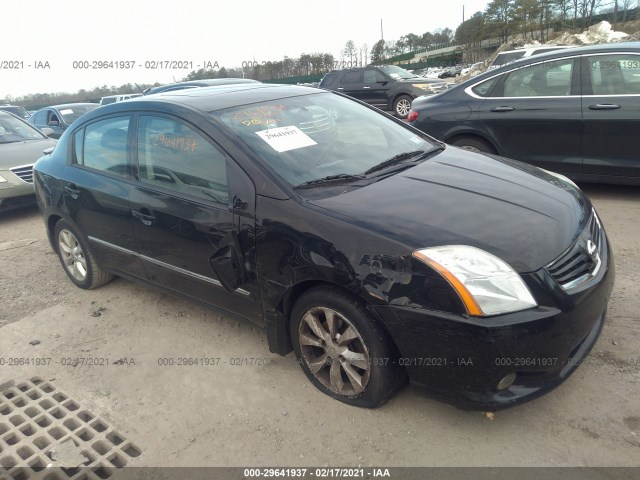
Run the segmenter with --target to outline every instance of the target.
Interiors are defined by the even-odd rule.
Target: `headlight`
[[[417,250],[412,253],[414,257],[438,271],[451,285],[460,297],[470,315],[482,317],[518,311],[538,306],[519,274],[513,270],[510,266],[499,258],[478,248],[462,245],[451,245]]]
[[[434,91],[434,90],[430,84],[418,83],[420,84],[412,84],[413,87],[419,88],[426,91]]]
[[[3,183],[8,181],[1,175],[0,176],[0,183]]]

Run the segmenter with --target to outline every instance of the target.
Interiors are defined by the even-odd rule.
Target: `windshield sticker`
[[[247,126],[252,125],[269,123],[266,121],[280,118],[281,112],[286,109],[284,105],[267,105],[252,109],[235,112],[233,115],[233,119],[242,123]]]
[[[274,128],[257,132],[254,132],[275,150],[280,153],[295,149],[316,145],[317,143],[297,127],[295,126],[286,126],[284,127]]]
[[[65,109],[60,111],[60,114],[65,115],[72,114],[75,112],[71,109]]]

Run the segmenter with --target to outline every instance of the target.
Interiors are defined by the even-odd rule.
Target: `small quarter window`
[[[472,91],[477,95],[484,97],[488,97],[490,93],[497,81],[499,77],[494,77],[481,83],[472,88]]]

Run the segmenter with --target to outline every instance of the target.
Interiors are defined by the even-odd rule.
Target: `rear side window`
[[[189,126],[169,118],[157,116],[141,116],[138,138],[138,175],[141,182],[162,187],[175,192],[226,205],[228,201],[228,190],[226,157],[222,152]]]
[[[629,54],[616,54],[614,55],[602,55],[589,57],[588,63],[591,76],[592,90],[594,95],[615,95],[640,94],[640,56]]]
[[[504,97],[523,97],[546,96],[565,96],[570,94],[571,90],[571,80],[573,64],[573,59],[560,59],[541,63],[522,68],[509,73],[504,83]]]
[[[342,79],[341,84],[352,84],[361,83],[362,72],[360,71],[354,71],[352,72],[346,72],[343,78]]]
[[[86,126],[83,131],[77,132],[74,139],[75,155],[76,162],[87,167],[116,174],[124,175],[127,171],[127,143],[129,123],[129,116],[110,118],[92,123]]]

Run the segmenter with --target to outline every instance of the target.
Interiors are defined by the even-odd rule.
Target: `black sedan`
[[[36,111],[28,120],[33,126],[40,129],[49,128],[54,132],[48,137],[58,139],[62,134],[77,118],[86,113],[99,107],[99,104],[89,103],[73,103],[71,104],[65,104],[46,107]]]
[[[408,119],[413,126],[443,141],[472,150],[498,154],[562,173],[577,181],[601,181],[615,183],[640,184],[640,159],[638,155],[637,135],[640,130],[640,42],[628,42],[559,50],[526,58],[475,77],[439,95],[415,99]]]
[[[448,147],[376,109],[338,94],[306,87],[256,84],[206,88],[155,95],[103,107],[86,115],[63,135],[54,153],[39,160],[34,168],[37,197],[49,238],[70,280],[83,289],[95,288],[108,282],[114,274],[160,287],[211,306],[228,315],[242,317],[265,329],[270,351],[285,355],[293,349],[307,377],[324,393],[354,406],[375,407],[389,398],[408,376],[414,386],[446,401],[469,408],[498,409],[540,396],[565,380],[585,358],[601,332],[614,280],[613,263],[605,229],[587,197],[566,178],[525,164]]]

